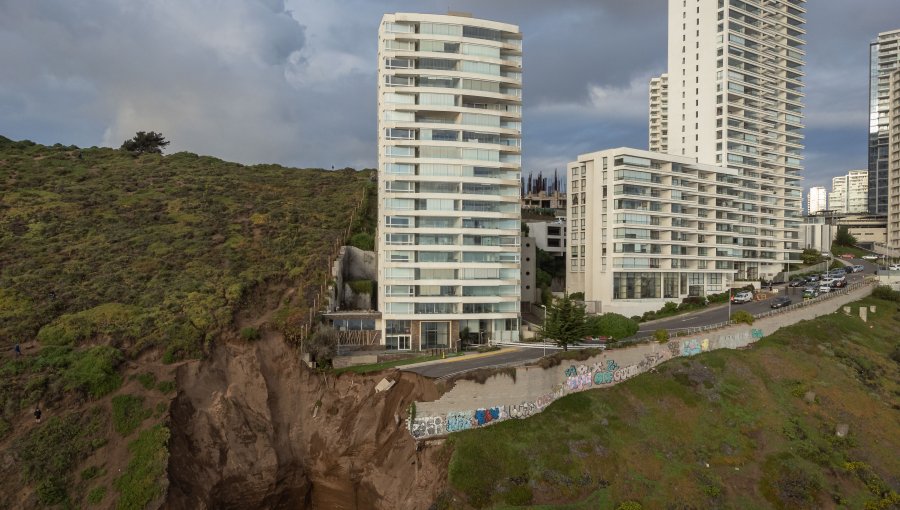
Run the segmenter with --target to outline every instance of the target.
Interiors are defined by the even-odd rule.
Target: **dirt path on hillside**
[[[170,486],[165,508],[178,509],[230,508],[301,509],[351,509],[362,508],[395,509],[426,509],[445,486],[446,470],[440,446],[418,450],[404,423],[405,410],[412,401],[433,400],[439,395],[432,382],[415,374],[394,371],[375,376],[348,374],[337,377],[320,375],[299,362],[298,355],[275,335],[268,335],[257,343],[231,343],[215,348],[209,359],[179,367],[177,378],[179,393],[172,406],[172,434],[169,466]],[[385,376],[398,382],[390,391],[375,394],[374,386]]]

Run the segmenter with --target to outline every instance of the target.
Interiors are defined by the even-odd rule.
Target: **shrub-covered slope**
[[[0,459],[1,509],[49,505],[139,508],[165,495],[168,430],[165,423],[169,401],[175,394],[173,362],[203,356],[217,339],[236,338],[240,327],[279,329],[288,334],[308,316],[309,299],[325,281],[335,245],[346,240],[351,216],[369,191],[371,172],[306,170],[269,165],[246,166],[187,153],[136,156],[120,150],[39,145],[0,138]],[[43,410],[41,424],[30,415],[36,406]],[[12,346],[22,345],[23,356],[15,358]]]

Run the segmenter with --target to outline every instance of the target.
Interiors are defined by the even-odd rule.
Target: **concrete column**
[[[862,322],[867,322],[867,315],[868,309],[865,307],[860,307],[859,312],[860,318],[864,321]]]

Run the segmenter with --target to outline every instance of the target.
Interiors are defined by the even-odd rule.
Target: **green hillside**
[[[0,138],[0,449],[14,452],[17,463],[0,465],[0,482],[8,488],[26,483],[22,498],[1,498],[0,508],[60,503],[81,508],[86,502],[117,500],[122,508],[138,508],[160,494],[169,431],[159,424],[174,390],[172,363],[204,356],[216,340],[238,338],[239,328],[259,328],[292,336],[307,317],[312,298],[326,280],[335,246],[349,239],[350,216],[370,198],[372,172],[304,170],[271,165],[246,166],[188,153],[136,156],[120,150],[39,145]],[[45,421],[33,428],[32,407],[43,407]],[[24,356],[13,358],[13,345],[21,342]]]
[[[868,298],[862,304],[878,306],[869,323],[837,313],[780,330],[745,351],[717,351],[660,365],[657,373],[648,373],[611,388],[573,394],[557,401],[542,413],[526,420],[513,420],[451,436],[450,491],[443,502],[450,508],[455,500],[479,507],[587,509],[824,508],[900,509],[900,309],[897,302]],[[841,424],[850,426],[845,438],[835,434]]]

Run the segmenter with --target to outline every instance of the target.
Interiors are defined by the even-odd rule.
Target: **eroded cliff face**
[[[446,473],[440,446],[418,450],[404,423],[405,412],[410,402],[438,398],[434,383],[411,373],[395,371],[374,376],[345,374],[336,378],[316,373],[302,365],[296,353],[277,338],[268,338],[257,343],[227,344],[216,348],[209,359],[180,367],[177,378],[179,393],[172,407],[172,434],[169,465],[170,487],[165,507],[173,509],[233,508],[288,509],[354,509],[358,508],[409,509],[426,508],[444,488]],[[384,377],[398,381],[391,390],[375,394],[374,386]]]

